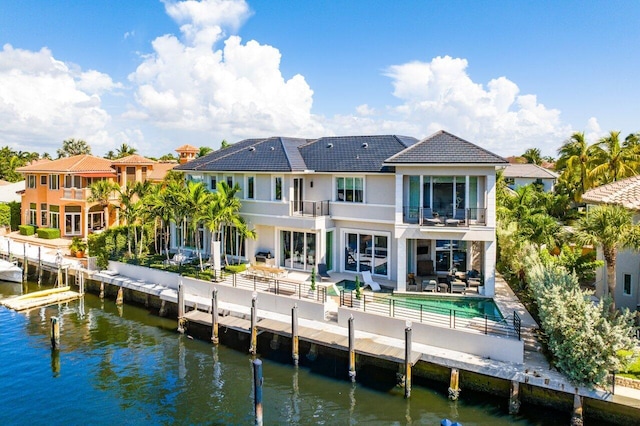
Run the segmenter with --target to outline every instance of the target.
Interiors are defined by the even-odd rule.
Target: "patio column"
[[[403,210],[404,202],[403,179],[403,175],[398,173],[395,177],[396,177],[395,182],[395,198],[396,202],[395,207],[395,223],[399,224],[403,223]]]
[[[484,287],[485,295],[491,297],[495,296],[495,279],[496,257],[496,249],[497,243],[494,241],[486,241],[484,244],[484,266],[483,270],[484,276]]]
[[[403,235],[403,237],[397,239],[397,275],[396,279],[397,283],[396,291],[402,292],[406,291],[407,265],[407,246],[406,239]]]

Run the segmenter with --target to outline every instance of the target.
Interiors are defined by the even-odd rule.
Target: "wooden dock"
[[[398,363],[404,363],[405,349],[376,342],[370,338],[355,338],[355,352],[360,355],[386,360]],[[298,326],[299,340],[326,347],[343,351],[348,351],[348,335],[345,328],[345,335],[338,334],[313,328]],[[256,325],[259,332],[269,332],[281,336],[291,338],[291,324],[276,320],[263,318],[258,320]],[[251,320],[230,316],[220,316],[218,322],[220,328],[224,327],[245,333],[250,333]],[[189,321],[210,327],[212,323],[211,313],[193,310],[186,313],[183,317]],[[414,366],[421,357],[421,353],[412,351],[411,361]]]
[[[0,300],[0,304],[10,309],[17,311],[23,311],[48,306],[54,304],[67,302],[79,298],[80,294],[69,289],[71,288],[67,286],[25,294]]]

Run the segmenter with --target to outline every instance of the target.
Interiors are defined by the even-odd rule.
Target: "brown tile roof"
[[[56,160],[41,162],[34,164],[17,168],[16,171],[22,173],[55,172],[77,173],[82,172],[87,173],[91,172],[110,173],[115,173],[111,166],[111,160],[86,154],[69,157],[61,158]]]
[[[629,209],[640,210],[640,176],[635,176],[619,181],[613,182],[587,191],[582,195],[582,200],[588,203],[603,204],[614,204],[621,205]]]
[[[160,181],[164,179],[169,170],[173,169],[179,163],[155,163],[152,170],[147,174],[147,180]]]
[[[137,154],[133,154],[119,159],[112,160],[112,164],[117,165],[127,164],[146,165],[155,164],[155,161],[147,158],[143,156]]]
[[[180,152],[180,151],[191,152],[199,152],[199,148],[193,146],[188,144],[185,144],[175,149],[175,151]]]

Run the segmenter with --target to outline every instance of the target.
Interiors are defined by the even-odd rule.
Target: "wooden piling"
[[[184,322],[184,287],[181,280],[178,287],[177,304],[179,305],[177,306],[178,310],[178,326],[177,331],[182,334],[184,333],[183,320]]]
[[[116,305],[121,306],[123,303],[123,287],[119,287],[116,300]]]
[[[519,396],[519,382],[515,380],[512,380],[510,389],[509,408],[509,414],[513,415],[518,414],[521,404]]]
[[[348,374],[352,382],[355,382],[356,376],[356,368],[355,345],[355,338],[354,319],[352,314],[348,321],[348,326],[349,364],[349,369]]]
[[[27,281],[28,273],[28,259],[27,255],[28,245],[29,244],[25,243],[23,245],[23,260],[22,264],[23,268],[23,282]]]
[[[294,304],[292,311],[292,355],[293,361],[295,366],[298,366],[299,360],[299,344],[298,321],[298,314],[297,310],[298,310],[297,304]]]
[[[60,331],[59,322],[57,317],[51,317],[51,343],[52,349],[59,349],[60,343]]]
[[[454,401],[458,399],[460,391],[459,384],[459,370],[456,368],[452,368],[451,371],[450,382],[450,386],[448,390],[449,395],[449,399]]]
[[[216,345],[219,343],[218,330],[218,311],[217,292],[217,288],[214,287],[212,291],[212,335],[211,339],[213,344]]]
[[[257,352],[257,311],[256,307],[257,297],[257,293],[254,292],[252,297],[251,316],[251,335],[249,352],[254,356]]]
[[[411,361],[412,345],[412,329],[410,324],[407,324],[407,326],[405,329],[405,398],[410,398],[411,390],[411,383],[412,365]]]
[[[262,426],[263,422],[262,392],[263,380],[262,366],[262,362],[259,358],[252,361],[253,368],[254,400],[255,424],[261,426]]]
[[[104,282],[102,280],[100,283],[100,289],[99,298],[104,300],[105,294]]]
[[[43,268],[42,267],[42,258],[41,254],[42,246],[38,246],[38,257],[37,276],[38,276],[37,283],[39,287],[41,285]]]
[[[574,400],[572,417],[570,423],[571,426],[583,426],[583,411],[582,398],[580,397],[576,387],[576,391],[574,395]]]

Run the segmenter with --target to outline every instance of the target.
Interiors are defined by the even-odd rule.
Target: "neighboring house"
[[[545,192],[552,192],[554,188],[559,175],[552,171],[534,164],[521,164],[513,163],[507,165],[503,172],[504,179],[508,187],[514,190],[520,187],[532,184],[541,185]]]
[[[104,207],[98,203],[88,201],[91,195],[90,184],[105,179],[118,183],[119,187],[125,187],[128,183],[143,182],[147,180],[161,180],[168,170],[163,163],[157,163],[139,155],[131,155],[114,161],[90,155],[79,155],[50,161],[40,162],[16,169],[24,175],[26,183],[21,202],[22,223],[41,227],[60,228],[62,237],[80,236],[85,237],[90,233],[118,223],[118,195],[114,192],[109,201],[112,208],[108,208],[106,218]],[[154,170],[158,164],[162,164],[158,171]]]
[[[4,181],[0,181],[0,203],[20,202],[21,198],[20,192],[25,190],[25,181],[21,181],[13,183]]]
[[[184,173],[187,179],[203,182],[213,192],[220,181],[241,186],[242,215],[251,229],[255,229],[258,239],[244,241],[230,228],[222,245],[223,254],[234,255],[240,245],[240,258],[253,262],[257,252],[270,252],[277,265],[294,270],[310,271],[321,262],[330,270],[349,273],[370,271],[377,277],[397,282],[397,290],[406,290],[407,274],[446,276],[453,267],[461,271],[477,269],[484,277],[486,295],[494,295],[496,250],[495,221],[496,168],[506,166],[506,160],[456,136],[441,131],[421,141],[403,135],[326,137],[312,140],[280,137],[244,140],[174,168]],[[209,251],[211,235],[202,228],[204,251]],[[172,247],[181,239],[177,228],[172,237]]]
[[[188,144],[186,144],[179,147],[175,150],[179,155],[179,164],[183,164],[192,160],[196,158],[200,150],[196,147]]]
[[[640,253],[630,250],[622,250],[618,252],[616,263],[616,288],[615,301],[618,308],[628,308],[632,310],[640,309]],[[583,194],[582,200],[589,205],[600,204],[618,204],[634,212],[634,223],[638,223],[640,219],[640,176],[635,176],[614,182],[589,190]],[[604,266],[596,271],[596,296],[601,297],[607,286],[606,267]],[[598,248],[598,259],[603,260],[602,251]]]

